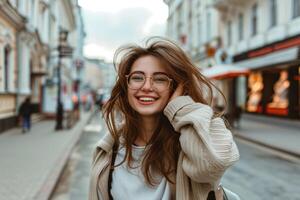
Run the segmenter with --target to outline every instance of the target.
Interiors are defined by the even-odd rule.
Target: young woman
[[[180,48],[172,42],[161,38],[150,38],[146,43],[146,47],[134,46],[136,45],[122,47],[116,52],[114,60],[118,71],[117,81],[112,91],[111,96],[104,109],[104,114],[109,132],[98,142],[93,161],[90,186],[89,200],[95,200],[120,199],[124,200],[145,199],[153,200],[162,199],[206,200],[210,191],[215,191],[217,195],[220,180],[226,169],[239,159],[239,153],[231,133],[226,127],[222,119],[214,112],[210,106],[212,98],[212,84],[204,77]]]

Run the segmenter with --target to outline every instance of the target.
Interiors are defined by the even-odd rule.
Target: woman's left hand
[[[182,96],[183,94],[184,86],[183,88],[183,83],[180,83],[177,87],[176,89],[170,98],[169,102],[170,101],[174,99],[179,96]]]

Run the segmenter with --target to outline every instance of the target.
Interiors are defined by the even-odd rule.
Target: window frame
[[[278,21],[278,4],[277,0],[269,0],[269,5],[270,13],[269,18],[270,16],[269,23],[269,27],[271,28],[277,25]]]
[[[293,0],[292,5],[292,19],[294,19],[300,17],[300,0]]]
[[[253,36],[257,35],[258,23],[258,4],[256,3],[252,6],[251,13],[251,36]]]

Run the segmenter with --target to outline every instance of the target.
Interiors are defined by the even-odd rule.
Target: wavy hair
[[[127,97],[127,81],[125,76],[129,74],[133,64],[138,58],[149,55],[156,57],[160,60],[170,76],[173,80],[171,88],[174,91],[179,83],[183,83],[184,87],[185,95],[189,95],[195,102],[199,102],[204,104],[211,105],[212,101],[214,85],[201,74],[199,69],[195,66],[181,48],[171,41],[161,37],[151,37],[145,43],[144,47],[133,44],[120,47],[116,52],[114,58],[114,65],[117,70],[117,77],[116,82],[112,90],[110,98],[104,107],[103,113],[107,126],[117,145],[121,144],[125,147],[126,151],[124,160],[114,167],[121,165],[123,162],[127,161],[129,167],[131,167],[132,157],[132,147],[139,133],[139,128],[138,113],[130,107]],[[158,184],[152,171],[164,176],[170,183],[175,183],[174,176],[176,172],[178,158],[180,150],[179,135],[174,129],[167,118],[161,113],[160,118],[160,122],[148,144],[147,144],[141,168],[147,184],[153,185]],[[225,96],[216,88],[222,94],[223,98]]]

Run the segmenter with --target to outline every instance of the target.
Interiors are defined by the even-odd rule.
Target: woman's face
[[[132,65],[129,78],[131,83],[128,86],[128,100],[131,107],[142,116],[155,116],[163,111],[169,100],[171,89],[171,80],[166,77],[167,72],[163,66],[161,61],[157,58],[150,55],[149,55],[138,58]],[[139,89],[139,84],[141,86]],[[168,82],[168,88],[167,84]]]

